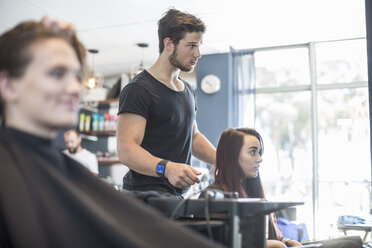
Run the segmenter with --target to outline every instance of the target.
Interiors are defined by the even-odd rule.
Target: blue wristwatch
[[[165,177],[164,174],[165,173],[166,165],[169,161],[170,160],[166,160],[164,159],[160,161],[156,166],[156,174],[160,177]]]

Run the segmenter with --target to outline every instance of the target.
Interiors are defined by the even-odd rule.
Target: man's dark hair
[[[158,27],[159,49],[160,54],[164,49],[164,45],[163,40],[168,37],[170,38],[176,46],[182,38],[183,39],[186,33],[194,32],[198,32],[205,33],[206,27],[203,21],[195,16],[187,13],[182,12],[173,8],[172,8],[165,12],[162,18],[158,22]]]

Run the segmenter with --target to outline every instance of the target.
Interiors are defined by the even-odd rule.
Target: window
[[[265,88],[270,88],[294,86],[299,85],[310,84],[309,70],[308,49],[304,47],[302,48],[291,48],[256,52],[254,58],[255,58],[256,76],[256,89]]]
[[[364,82],[368,81],[367,65],[366,39],[356,39],[355,40],[351,40],[335,42],[328,42],[318,43],[316,46],[316,52],[317,84],[330,84],[341,83]]]
[[[339,235],[336,226],[338,215],[351,214],[366,217],[369,213],[370,196],[369,189],[371,172],[367,75],[366,39],[355,39],[342,41],[315,43],[290,47],[283,47],[255,50],[254,58],[255,91],[240,91],[237,96],[241,99],[254,95],[254,122],[255,128],[264,136],[265,152],[261,169],[261,174],[267,198],[305,202],[304,206],[298,208],[297,220],[306,223],[310,236],[320,239]],[[238,111],[248,127],[247,112],[244,108]],[[313,171],[318,171],[318,175],[313,175]],[[313,205],[318,207],[313,212]]]
[[[270,199],[287,199],[291,201],[301,201],[306,202],[306,205],[297,207],[302,222],[312,223],[312,204],[312,156],[311,141],[310,110],[310,92],[303,91],[298,93],[289,92],[285,93],[258,94],[256,102],[256,126],[258,130],[263,136],[265,148],[263,159],[260,169],[266,196]]]

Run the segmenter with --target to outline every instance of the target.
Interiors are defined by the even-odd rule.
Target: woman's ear
[[[17,88],[15,84],[14,79],[12,79],[8,76],[6,72],[2,71],[1,73],[0,71],[0,95],[4,102],[11,102],[15,101],[18,97],[17,90]]]

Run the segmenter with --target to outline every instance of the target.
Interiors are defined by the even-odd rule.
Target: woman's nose
[[[263,158],[259,155],[258,161],[256,162],[261,163],[263,160]]]
[[[71,94],[75,94],[80,95],[80,93],[82,89],[82,84],[79,79],[72,75],[67,79],[68,81],[66,88],[67,92]]]

